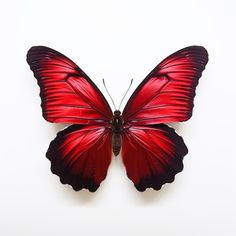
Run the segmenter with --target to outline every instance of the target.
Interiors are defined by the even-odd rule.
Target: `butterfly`
[[[58,133],[55,139],[50,143],[46,156],[51,162],[51,172],[59,176],[61,183],[71,185],[75,191],[87,189],[91,192],[96,191],[106,176],[113,153],[116,157],[121,151],[122,158],[128,178],[133,182],[137,190],[143,191],[150,187],[158,191],[163,184],[173,182],[176,174],[183,170],[183,157],[189,152],[181,136],[176,133],[174,129],[164,123],[187,121],[192,115],[196,87],[208,60],[208,54],[205,48],[200,46],[192,46],[184,48],[174,53],[165,59],[152,70],[136,89],[128,101],[122,113],[118,110],[112,111],[107,101],[99,89],[85,73],[72,61],[62,54],[50,48],[42,46],[34,46],[27,52],[27,61],[37,80],[40,90],[42,112],[45,120],[54,123],[62,123],[73,124]]]

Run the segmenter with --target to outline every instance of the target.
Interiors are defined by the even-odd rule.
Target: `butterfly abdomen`
[[[112,138],[112,147],[114,155],[116,156],[120,153],[122,141],[122,139],[121,135],[117,133],[113,133]]]
[[[123,129],[123,121],[121,115],[120,116],[121,112],[117,110],[114,113],[114,115],[112,121],[112,149],[115,156],[116,156],[120,153],[122,142],[122,136],[121,136]]]

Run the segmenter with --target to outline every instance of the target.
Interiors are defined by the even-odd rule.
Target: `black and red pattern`
[[[111,135],[108,129],[100,126],[92,126],[72,125],[57,134],[57,136],[51,143],[46,155],[51,162],[51,169],[53,173],[58,175],[62,183],[69,184],[77,191],[85,188],[92,192],[97,190],[100,184],[106,177],[108,167],[111,161]]]
[[[157,66],[153,70],[138,87],[130,98],[123,112],[123,117],[128,122],[137,125],[145,125],[174,122],[185,121],[192,117],[193,101],[195,94],[195,90],[202,73],[208,60],[208,55],[206,50],[202,47],[196,46],[192,46],[181,50],[173,54],[165,59]]]
[[[75,124],[58,133],[56,138],[51,143],[46,155],[51,162],[51,171],[58,176],[63,184],[69,184],[77,191],[85,188],[92,192],[97,190],[101,182],[105,179],[109,165],[111,161],[112,151],[117,156],[122,147],[122,157],[128,176],[139,191],[143,191],[147,188],[160,189],[163,184],[172,182],[176,174],[183,170],[183,158],[188,151],[183,139],[173,131],[175,130],[162,123],[171,122],[179,122],[188,120],[192,114],[195,91],[199,79],[208,61],[207,51],[201,46],[191,46],[178,51],[165,59],[147,76],[134,92],[126,105],[122,114],[119,110],[112,113],[111,109],[103,95],[87,75],[73,62],[65,56],[55,50],[41,46],[30,48],[27,57],[27,61],[37,80],[40,87],[40,94],[42,101],[43,116],[47,121],[69,123]]]
[[[43,116],[47,121],[59,123],[60,122],[78,124],[92,124],[101,123],[101,121],[108,121],[112,115],[112,112],[105,98],[96,86],[82,70],[72,61],[60,53],[52,49],[45,47],[40,46],[36,47],[32,47],[27,54],[27,61],[37,80],[41,90],[40,94],[42,101]]]
[[[176,173],[182,171],[183,167],[182,159],[187,154],[188,150],[181,137],[176,134],[173,128],[171,128],[163,124],[159,125],[151,126],[132,126],[131,128],[124,130],[122,154],[124,164],[126,168],[128,177],[134,182],[135,186],[139,191],[143,191],[147,188],[151,187],[156,190],[159,190],[163,184],[173,182]]]

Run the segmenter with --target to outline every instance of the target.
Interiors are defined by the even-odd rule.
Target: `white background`
[[[0,97],[1,118],[0,145],[0,235],[6,236],[11,235],[23,236],[36,235],[176,235],[184,236],[189,235],[236,235],[236,158],[235,154],[236,84],[236,36],[235,32],[236,16],[235,0],[200,0],[124,1],[103,0],[65,1],[23,1],[1,1],[0,12],[0,61]],[[128,97],[145,76],[164,58],[177,50],[190,45],[201,45],[207,48],[209,55],[209,62],[197,88],[194,111],[191,120],[174,126],[183,137],[189,149],[189,153],[184,160],[185,170],[177,175],[174,183],[165,185],[159,192],[151,190],[141,193],[136,190],[126,176],[120,157],[113,159],[106,179],[96,193],[85,191],[75,192],[68,186],[62,185],[57,177],[50,172],[50,165],[45,156],[49,143],[64,126],[49,123],[42,119],[38,86],[25,60],[27,50],[34,45],[44,45],[54,48],[74,60],[93,80],[107,97],[100,79],[104,78],[117,105],[127,88],[131,78],[135,80]]]

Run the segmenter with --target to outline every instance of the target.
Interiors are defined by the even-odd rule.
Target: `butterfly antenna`
[[[110,98],[112,102],[115,109],[116,110],[117,110],[113,99],[112,98],[106,86],[104,78],[101,80],[103,80],[103,84],[106,90],[106,91]]]
[[[132,84],[133,80],[133,78],[132,78],[129,86],[122,99],[119,105],[119,111],[121,106],[121,105],[123,101],[129,90]]]

